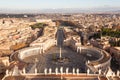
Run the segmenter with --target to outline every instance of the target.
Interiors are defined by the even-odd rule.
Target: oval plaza
[[[111,56],[105,51],[91,46],[81,45],[80,38],[79,36],[66,37],[66,28],[62,27],[61,27],[57,29],[56,30],[55,34],[51,35],[53,36],[48,38],[42,37],[38,38],[38,39],[29,45],[31,46],[17,51],[11,56],[11,60],[16,60],[19,64],[20,62],[21,66],[16,64],[14,68],[6,71],[6,76],[4,80],[7,80],[8,77],[10,77],[10,75],[17,76],[22,76],[20,77],[25,79],[23,80],[103,80],[100,78],[105,78],[105,80],[107,80],[106,77],[109,77],[115,74],[111,72],[110,71],[110,64]],[[116,74],[119,75],[119,72]],[[22,65],[22,69],[21,67]]]

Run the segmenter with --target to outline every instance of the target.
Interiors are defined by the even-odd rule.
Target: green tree
[[[33,29],[38,28],[45,28],[43,27],[47,26],[47,24],[41,23],[36,23],[36,24],[29,26]]]

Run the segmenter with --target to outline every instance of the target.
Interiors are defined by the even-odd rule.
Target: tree
[[[41,23],[36,23],[36,24],[29,26],[33,29],[38,28],[45,28],[43,27],[47,26],[47,24]]]

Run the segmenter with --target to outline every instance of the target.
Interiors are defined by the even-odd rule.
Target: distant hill
[[[96,8],[85,9],[77,8],[67,8],[53,9],[38,9],[34,10],[28,9],[23,10],[17,9],[0,9],[0,13],[2,14],[3,13],[9,14],[7,13],[11,14],[15,14],[28,13],[33,13],[31,14],[40,13],[98,13],[96,12],[100,13],[98,12],[103,13],[101,12],[106,13],[104,12],[110,13],[108,12],[113,13],[120,13],[120,8],[118,7],[101,7],[99,8],[100,7]]]

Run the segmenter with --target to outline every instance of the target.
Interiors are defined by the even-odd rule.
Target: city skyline
[[[120,80],[120,7],[119,5],[120,1],[116,0],[1,0],[0,3],[0,80]]]
[[[27,9],[53,9],[68,8],[76,8],[85,9],[100,8],[104,8],[109,7],[107,8],[111,7],[109,8],[113,7],[114,8],[118,8],[120,7],[119,5],[120,1],[118,0],[98,0],[100,1],[96,0],[98,1],[94,0],[83,0],[85,1],[81,0],[59,0],[61,1],[57,0],[43,0],[45,1],[41,0],[37,1],[39,0],[18,0],[20,1],[16,0],[11,0],[13,1],[9,0],[3,0],[5,1],[0,1],[0,8],[3,9],[22,9],[20,10]]]

